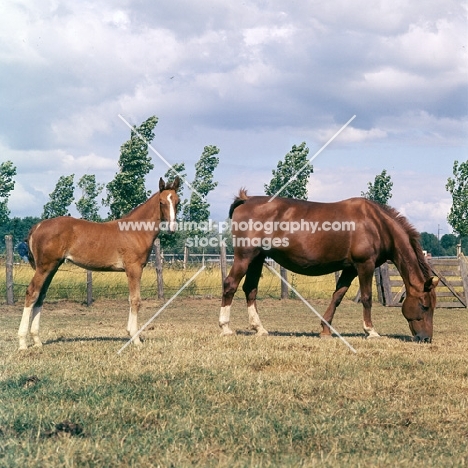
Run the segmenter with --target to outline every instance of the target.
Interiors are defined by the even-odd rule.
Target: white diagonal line
[[[351,344],[342,337],[338,331],[331,326],[331,324],[326,321],[306,299],[301,295],[299,293],[292,285],[279,274],[276,270],[266,263],[264,264],[275,274],[297,295],[320,319],[324,323],[341,339],[352,352],[357,353],[357,351],[353,348]]]
[[[118,352],[117,354],[120,354],[133,340],[139,336],[142,332],[161,312],[181,293],[207,266],[204,265],[168,300],[138,331]]]
[[[307,163],[294,174],[291,179],[278,190],[268,201],[270,202],[276,198],[288,185],[294,181],[297,177],[307,166],[309,164],[344,130],[356,117],[355,115],[345,123],[326,143],[309,159]]]
[[[202,200],[203,198],[201,194],[183,177],[177,173],[177,172],[173,167],[155,148],[137,131],[135,127],[130,124],[121,114],[118,114],[118,117],[134,132],[142,139],[145,143],[163,162],[174,172],[178,175],[189,188],[191,190],[197,194]]]

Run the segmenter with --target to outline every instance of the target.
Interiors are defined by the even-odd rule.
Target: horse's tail
[[[231,220],[234,211],[237,207],[245,203],[245,201],[249,199],[249,195],[248,197],[247,192],[243,187],[241,190],[240,188],[239,194],[235,197],[234,201],[231,205],[229,211],[229,217]]]
[[[32,243],[31,242],[31,238],[34,232],[38,226],[38,224],[37,224],[31,228],[25,241],[28,247],[28,259],[31,266],[35,271],[36,268],[36,264],[34,256],[31,247]]]

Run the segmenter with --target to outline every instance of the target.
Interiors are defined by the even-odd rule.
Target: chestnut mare
[[[41,311],[48,287],[61,264],[66,260],[86,269],[97,271],[125,271],[128,280],[130,309],[127,330],[132,337],[138,332],[137,315],[141,304],[140,293],[140,283],[143,268],[146,264],[155,239],[159,233],[160,220],[168,221],[169,231],[175,230],[175,218],[178,202],[177,190],[179,186],[179,180],[177,176],[172,184],[166,184],[161,177],[159,184],[159,191],[120,220],[98,223],[66,216],[45,220],[32,227],[28,235],[29,259],[35,273],[27,289],[23,314],[18,333],[19,339],[19,349],[27,349],[27,336],[29,329],[36,346],[43,346],[39,337],[39,325]],[[133,342],[140,346],[141,340],[137,336]]]
[[[222,305],[219,320],[223,335],[229,335],[233,333],[229,326],[231,302],[241,280],[246,275],[243,287],[247,302],[250,326],[260,335],[269,334],[262,325],[256,307],[257,288],[265,258],[269,257],[292,272],[310,276],[318,276],[342,270],[330,303],[323,317],[330,324],[337,308],[356,275],[359,279],[363,309],[363,328],[368,337],[378,337],[371,320],[372,292],[372,280],[375,268],[390,260],[397,266],[406,287],[406,297],[402,305],[402,313],[408,321],[414,340],[431,342],[433,333],[433,314],[436,303],[435,289],[439,279],[432,276],[418,240],[418,234],[405,218],[392,208],[378,204],[363,198],[355,198],[333,203],[318,203],[286,198],[275,198],[270,203],[270,197],[249,195],[242,189],[230,208],[234,249],[234,263],[223,285]],[[320,337],[331,337],[330,328],[323,322]]]

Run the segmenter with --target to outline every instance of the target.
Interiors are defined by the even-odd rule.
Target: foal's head
[[[166,221],[168,225],[168,231],[172,233],[176,230],[176,215],[179,202],[179,198],[177,192],[180,182],[178,175],[171,184],[167,183],[167,185],[161,177],[159,183],[161,219],[162,221]]]

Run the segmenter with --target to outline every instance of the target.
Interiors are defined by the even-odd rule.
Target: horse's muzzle
[[[413,338],[413,341],[420,343],[430,343],[432,342],[432,338],[428,336],[415,335]]]

